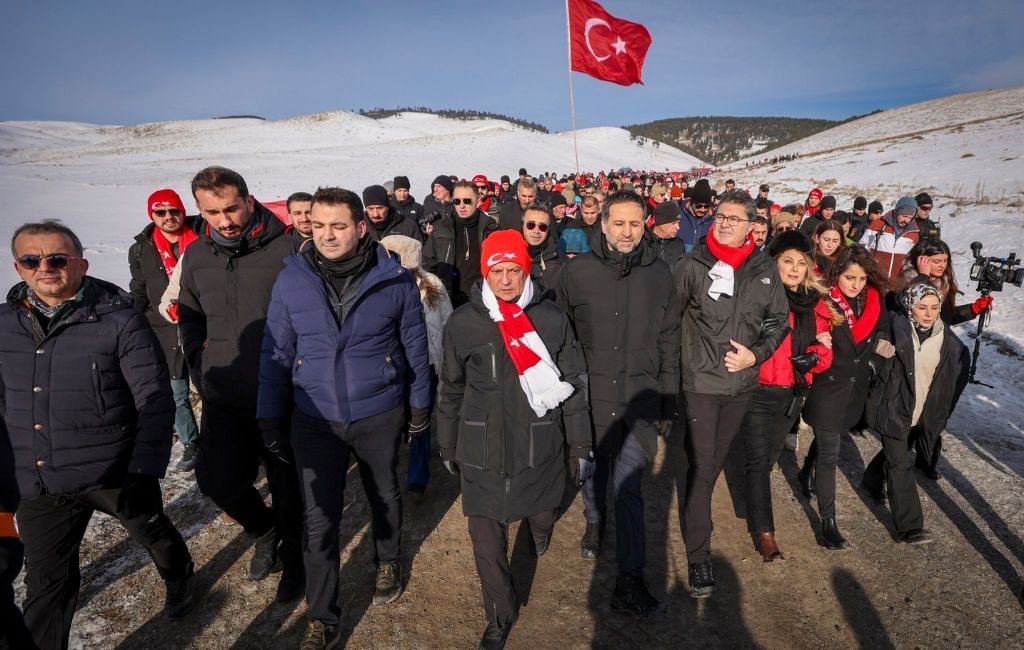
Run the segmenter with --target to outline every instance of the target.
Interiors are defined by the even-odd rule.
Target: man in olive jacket
[[[481,260],[482,279],[470,290],[470,302],[457,309],[446,323],[439,401],[437,407],[438,443],[447,469],[461,478],[463,510],[468,519],[488,624],[480,647],[501,648],[517,615],[517,603],[506,553],[508,523],[528,518],[537,556],[546,551],[566,484],[566,445],[568,449],[570,473],[577,482],[585,481],[592,471],[590,421],[586,396],[586,367],[566,313],[536,288],[529,276],[530,260],[524,238],[516,231],[499,231],[484,241]],[[522,335],[515,334],[515,326],[524,320],[530,331]],[[523,363],[523,350],[531,358]]]
[[[667,435],[676,420],[679,383],[679,304],[670,270],[645,232],[643,199],[633,192],[619,192],[606,199],[593,251],[572,259],[561,271],[556,300],[566,309],[582,346],[589,371],[591,405],[595,430],[597,469],[593,480],[582,488],[587,526],[581,545],[582,557],[594,560],[599,553],[608,482],[610,478],[615,502],[617,580],[611,606],[647,615],[662,608],[644,584],[645,542],[644,506],[641,488],[643,469],[657,455],[658,435]]]
[[[688,426],[686,444],[689,466],[684,521],[684,536],[688,554],[691,594],[695,597],[710,597],[715,587],[710,558],[712,492],[734,436],[739,429],[758,382],[758,366],[771,356],[788,332],[788,301],[774,260],[756,247],[750,230],[757,215],[753,199],[743,190],[723,193],[710,233],[674,268],[682,312],[682,385]]]

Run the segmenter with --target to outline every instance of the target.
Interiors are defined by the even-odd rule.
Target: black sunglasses
[[[66,268],[71,259],[80,259],[76,257],[57,253],[59,254],[53,254],[41,256],[37,255],[23,255],[19,257],[17,261],[22,268],[26,270],[37,270],[40,266],[43,260],[47,260],[49,268],[58,270]]]
[[[452,198],[453,205],[459,205],[460,203],[463,205],[473,205],[476,203],[476,199],[470,198],[461,198],[463,199],[456,198]]]
[[[163,218],[166,215],[175,218],[179,217],[182,214],[180,210],[173,208],[169,209],[158,209],[151,211],[154,216]]]
[[[691,206],[695,209],[706,209],[710,207],[710,205],[706,203],[698,203]]]
[[[529,221],[525,223],[527,230],[534,230],[535,228],[539,229],[541,233],[547,232],[549,228],[548,224],[540,222]]]

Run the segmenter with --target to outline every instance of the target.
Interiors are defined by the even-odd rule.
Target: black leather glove
[[[868,362],[870,372],[869,383],[869,388],[875,388],[882,384],[883,379],[880,374],[876,361],[871,358]]]
[[[460,471],[458,464],[455,459],[455,450],[447,448],[440,448],[440,456],[446,470],[453,476],[459,477]]]
[[[790,357],[791,362],[793,363],[794,367],[801,375],[809,373],[819,362],[819,355],[815,352],[808,352]]]
[[[410,407],[410,419],[407,426],[405,443],[407,444],[416,439],[429,429],[430,425],[430,411],[425,409],[421,409],[414,407]]]
[[[581,486],[592,477],[596,469],[596,464],[592,450],[589,446],[584,447],[570,447],[569,462],[570,475],[575,485]]]
[[[158,478],[154,476],[139,474],[128,474],[125,478],[118,496],[117,503],[118,512],[128,519],[132,519],[142,516],[156,514],[162,509],[162,496]]]
[[[290,424],[288,418],[269,418],[257,420],[266,449],[278,460],[289,465],[294,465],[294,455],[290,443]]]

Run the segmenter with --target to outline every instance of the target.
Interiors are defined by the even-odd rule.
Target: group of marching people
[[[805,496],[817,499],[823,546],[836,550],[849,547],[836,522],[836,471],[842,435],[864,426],[882,437],[882,450],[866,467],[862,484],[871,496],[889,500],[898,542],[928,543],[912,464],[935,478],[944,425],[966,383],[966,350],[949,326],[988,312],[991,298],[959,306],[948,246],[917,225],[931,208],[930,196],[900,199],[889,213],[865,214],[866,201],[857,200],[850,218],[835,218],[835,200],[814,189],[803,206],[771,205],[765,184],[754,198],[730,180],[720,194],[703,178],[692,186],[673,176],[608,173],[534,179],[523,169],[515,183],[437,176],[424,203],[415,202],[406,176],[356,193],[336,186],[290,196],[283,220],[253,197],[237,171],[212,166],[197,173],[190,186],[199,214],[190,218],[178,193],[165,188],[148,197],[146,225],[129,252],[130,292],[90,275],[83,245],[70,227],[52,220],[23,224],[11,239],[19,282],[0,311],[0,470],[0,647],[66,648],[79,588],[78,550],[94,510],[110,514],[150,553],[166,586],[165,614],[179,620],[196,605],[191,554],[163,507],[159,481],[168,466],[174,430],[185,451],[177,469],[194,472],[200,489],[255,542],[247,577],[260,581],[279,570],[278,601],[306,598],[309,617],[301,648],[332,648],[340,644],[339,531],[348,466],[355,461],[370,505],[377,571],[373,603],[390,604],[403,593],[401,446],[410,448],[404,492],[412,499],[426,498],[432,448],[459,482],[487,620],[480,648],[502,648],[520,612],[508,558],[508,525],[526,519],[536,556],[546,553],[567,490],[580,490],[586,523],[579,556],[592,561],[602,553],[609,510],[614,510],[617,578],[610,606],[642,615],[664,610],[645,585],[644,469],[658,454],[659,438],[682,431],[687,458],[683,524],[691,596],[704,599],[714,594],[712,493],[733,444],[742,445],[748,530],[765,563],[784,558],[775,537],[770,472],[802,419],[815,436],[798,477]],[[26,562],[24,620],[12,593],[24,552]],[[261,465],[269,482],[270,506],[254,486]],[[188,398],[190,382],[203,401],[197,425]]]

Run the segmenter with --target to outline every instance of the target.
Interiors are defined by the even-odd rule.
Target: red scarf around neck
[[[852,308],[846,297],[836,284],[830,291],[830,297],[841,309],[851,329],[854,342],[858,344],[868,337],[877,323],[881,309],[879,295],[876,289],[870,286],[866,287],[866,296],[865,305],[860,317],[856,317]]]
[[[167,239],[163,232],[158,228],[154,227],[152,238],[154,244],[160,256],[160,260],[169,278],[171,276],[179,258],[174,255],[172,244]],[[179,248],[178,256],[184,253],[187,247],[198,238],[196,233],[189,227],[186,226],[182,228],[177,244]]]
[[[738,247],[731,247],[718,242],[712,229],[708,234],[706,240],[708,248],[711,253],[716,259],[725,263],[732,267],[734,271],[738,270],[755,249],[754,240],[752,234],[748,233],[747,237],[742,246]]]

